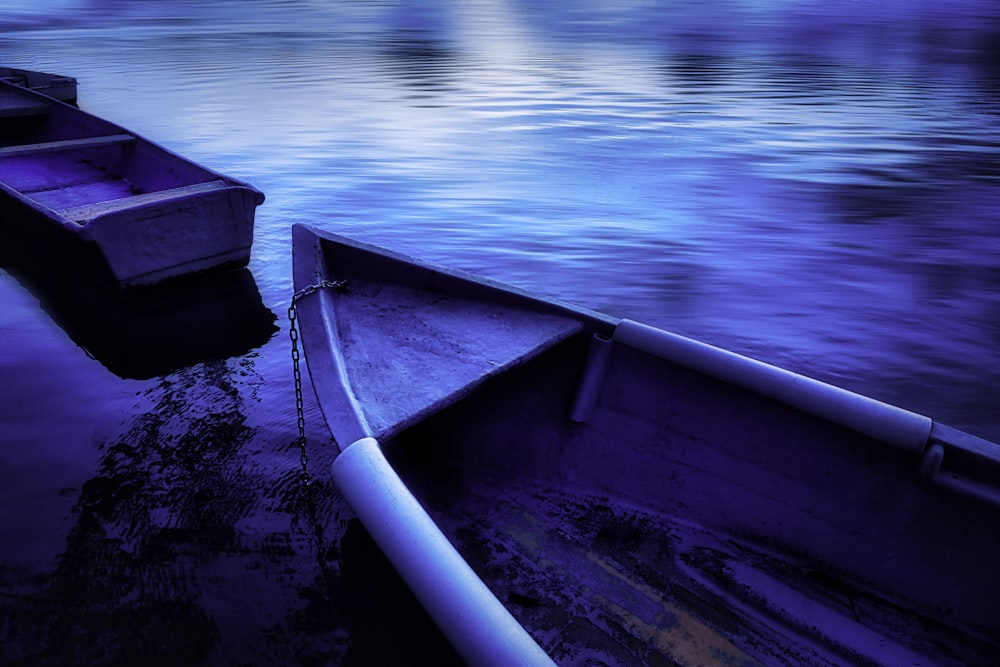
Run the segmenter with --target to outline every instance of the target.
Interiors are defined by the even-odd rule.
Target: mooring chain
[[[291,353],[293,365],[293,370],[298,437],[296,442],[299,448],[303,482],[307,485],[312,481],[308,469],[309,458],[306,446],[305,417],[301,374],[300,367],[300,354],[298,345],[299,335],[297,325],[297,315],[296,304],[303,298],[312,294],[321,289],[327,289],[342,290],[347,284],[346,280],[335,281],[323,280],[317,283],[312,284],[298,291],[293,295],[288,311],[288,318],[290,323],[289,332],[291,343]]]

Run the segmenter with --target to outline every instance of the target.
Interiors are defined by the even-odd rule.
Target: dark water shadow
[[[341,575],[333,592],[349,614],[345,619],[353,642],[340,664],[347,666],[430,664],[457,667],[464,664],[359,521],[351,519],[340,542]]]
[[[144,394],[148,406],[121,435],[105,440],[95,473],[79,489],[64,547],[50,571],[32,572],[0,565],[0,665],[374,665],[461,664],[450,646],[362,527],[351,516],[329,480],[315,478],[305,485],[293,456],[258,457],[268,436],[247,417],[255,409],[241,378],[253,372],[251,359],[208,362],[162,378]]]
[[[460,55],[450,42],[448,19],[442,12],[433,8],[400,7],[392,12],[377,39],[378,64],[393,79],[399,82],[408,93],[407,97],[418,102],[417,106],[428,106],[418,101],[435,97],[452,91],[455,87],[454,76],[463,63]]]
[[[147,379],[167,374],[202,362],[239,356],[263,345],[278,331],[275,315],[264,305],[253,275],[246,269],[194,277],[140,290],[124,291],[113,289],[11,238],[5,238],[0,250],[0,265],[37,298],[41,306],[75,343],[117,376],[127,379]]]
[[[18,572],[0,571],[6,589],[19,591],[0,604],[5,648],[0,654],[8,664],[55,665],[204,664],[221,639],[220,628],[205,602],[212,593],[196,585],[198,566],[224,555],[244,552],[235,525],[255,503],[257,489],[238,463],[254,432],[246,421],[246,406],[225,362],[212,362],[164,379],[145,394],[153,408],[137,416],[128,431],[101,444],[103,452],[95,474],[82,485],[72,512],[73,522],[52,572],[39,573],[27,582]]]

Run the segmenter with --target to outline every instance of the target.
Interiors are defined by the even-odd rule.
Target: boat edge
[[[410,256],[297,222],[293,227],[293,236],[307,234],[317,238],[316,252],[321,252],[321,240],[443,276],[450,280],[462,281],[542,309],[584,319],[597,336],[610,336],[616,343],[631,346],[678,365],[767,397],[910,453],[915,456],[915,474],[920,474],[926,482],[1000,507],[1000,444],[939,423],[931,418],[850,390],[706,343],[674,334],[665,330],[548,298],[489,278],[419,260]],[[946,454],[949,465],[942,471],[941,461]]]

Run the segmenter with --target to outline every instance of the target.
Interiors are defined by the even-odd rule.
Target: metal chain
[[[307,286],[294,294],[288,309],[289,329],[289,335],[291,342],[291,354],[292,358],[298,435],[296,443],[299,448],[303,482],[307,485],[312,481],[308,469],[309,458],[306,445],[305,416],[300,365],[299,339],[296,304],[303,298],[312,294],[321,289],[330,288],[341,291],[347,284],[347,280],[335,281],[323,280],[318,283]]]
[[[296,442],[300,452],[301,476],[303,487],[303,499],[315,542],[315,552],[319,568],[325,577],[333,576],[329,561],[330,557],[324,534],[324,522],[319,521],[319,513],[317,505],[317,487],[312,484],[312,479],[308,469],[309,458],[306,445],[305,421],[302,382],[300,366],[299,337],[296,305],[302,299],[321,289],[330,288],[341,290],[346,287],[348,281],[333,281],[323,280],[318,283],[307,286],[293,295],[288,309],[289,331],[293,369],[298,435]],[[335,499],[339,499],[339,491],[332,489]],[[336,508],[333,515],[337,516]]]

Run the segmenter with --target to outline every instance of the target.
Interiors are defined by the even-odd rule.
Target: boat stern
[[[107,207],[105,211],[99,207],[67,213],[67,223],[82,227],[80,235],[100,248],[114,281],[122,288],[142,287],[191,274],[246,266],[249,261],[253,239],[255,209],[263,200],[263,194],[251,187],[229,185],[221,180],[165,192],[144,202],[133,198],[125,208]]]

